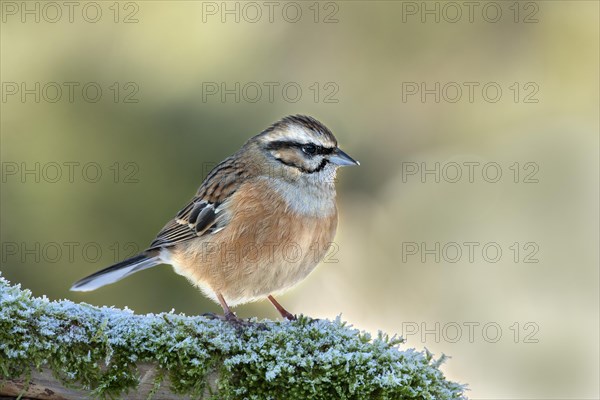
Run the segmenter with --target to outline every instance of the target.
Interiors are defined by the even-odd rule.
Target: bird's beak
[[[345,166],[360,165],[360,163],[359,162],[355,160],[343,151],[341,149],[337,148],[332,154],[329,158],[329,161],[338,166]]]

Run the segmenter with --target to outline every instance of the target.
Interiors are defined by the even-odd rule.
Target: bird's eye
[[[303,152],[309,155],[314,155],[316,152],[316,146],[312,144],[305,144],[307,145],[303,145],[302,148]]]

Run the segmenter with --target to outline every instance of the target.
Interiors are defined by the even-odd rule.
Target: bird
[[[310,274],[326,254],[335,236],[338,220],[335,183],[338,167],[361,165],[339,148],[336,138],[328,128],[313,117],[302,115],[291,115],[281,119],[251,138],[236,152],[217,165],[210,171],[193,197],[160,231],[147,249],[139,254],[87,276],[73,284],[71,291],[90,291],[118,281],[134,273],[162,264],[170,264],[175,272],[185,277],[207,297],[220,305],[225,313],[221,318],[231,321],[241,321],[230,308],[245,303],[268,299],[284,319],[295,320],[296,316],[285,309],[275,298],[295,286]]]

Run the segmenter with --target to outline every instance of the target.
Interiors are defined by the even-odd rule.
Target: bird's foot
[[[298,319],[296,315],[290,313],[284,310],[286,312],[281,312],[282,317],[287,320],[290,321],[295,321]]]
[[[303,314],[299,314],[295,320],[303,323],[312,324],[321,321],[321,319],[317,318],[313,318],[309,316]]]
[[[223,315],[212,313],[203,313],[202,316],[211,319],[217,319],[223,322],[231,323],[233,325],[239,328],[243,327],[254,326],[259,326],[259,328],[262,324],[253,322],[247,319],[243,319],[239,318],[236,314],[232,312],[228,312]]]

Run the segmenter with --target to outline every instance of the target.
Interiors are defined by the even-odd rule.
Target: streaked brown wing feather
[[[247,176],[247,169],[236,166],[233,157],[229,157],[211,171],[198,190],[196,195],[186,206],[182,208],[176,216],[165,225],[151,244],[149,249],[155,249],[163,247],[169,247],[181,242],[209,234],[226,225],[228,218],[223,217],[226,212],[218,210],[220,206],[237,190],[241,183]]]
[[[214,205],[195,198],[178,215],[164,226],[150,246],[151,249],[171,246],[179,242],[201,236],[207,232],[216,221],[216,214]]]

